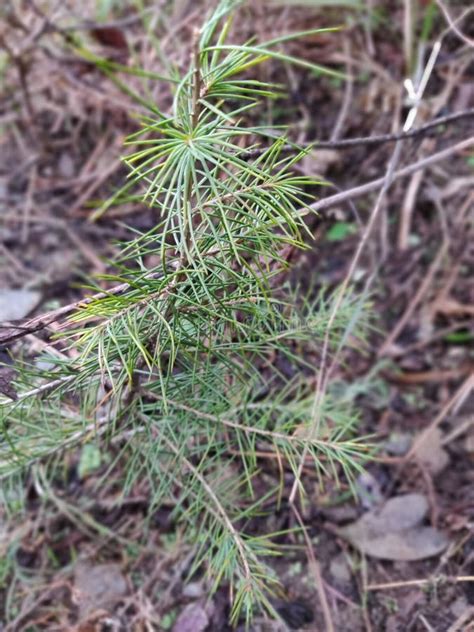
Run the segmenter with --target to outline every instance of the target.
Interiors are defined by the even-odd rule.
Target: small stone
[[[16,289],[0,288],[0,322],[17,320],[25,317],[37,306],[41,298],[41,294],[37,291],[22,289]]]
[[[46,372],[47,371],[52,371],[56,366],[56,364],[50,360],[47,359],[43,357],[36,360],[35,361],[35,365],[38,370]]]
[[[79,613],[81,618],[98,609],[103,609],[107,610],[113,607],[113,605],[127,594],[128,590],[128,584],[118,564],[102,564],[94,566],[87,563],[79,563],[75,570],[75,587],[79,608]]]
[[[407,454],[412,444],[412,435],[408,433],[396,432],[392,432],[384,445],[386,452],[392,455],[397,456],[403,456]]]
[[[429,471],[434,476],[440,473],[449,465],[450,459],[448,453],[443,447],[442,443],[443,437],[441,430],[438,428],[428,428],[422,432],[417,441],[417,446],[415,452],[415,456]]]
[[[329,570],[330,573],[337,582],[348,584],[351,580],[351,574],[349,566],[346,559],[345,555],[341,553],[332,559],[330,563]]]
[[[192,582],[184,586],[182,593],[184,597],[192,599],[196,599],[200,598],[203,594],[203,587],[201,583],[197,582]]]
[[[74,174],[75,170],[74,162],[71,156],[68,152],[63,152],[60,157],[58,165],[58,169],[61,176],[67,179],[71,178]]]
[[[173,632],[204,632],[208,626],[210,621],[207,613],[202,604],[196,603],[190,603],[183,610],[178,617],[172,628]]]
[[[466,597],[462,596],[452,602],[450,606],[450,610],[454,617],[458,618],[462,616],[466,612],[469,607]]]

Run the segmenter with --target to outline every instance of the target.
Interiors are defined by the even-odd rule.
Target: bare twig
[[[461,631],[468,632],[473,632],[474,628],[474,606],[471,606],[451,625],[447,632],[457,632]]]
[[[449,242],[445,241],[439,249],[437,254],[416,293],[411,300],[405,311],[398,321],[396,325],[379,349],[378,355],[382,356],[387,354],[414,313],[417,307],[431,286],[433,280],[449,250]]]
[[[451,16],[447,8],[444,3],[440,0],[436,0],[437,5],[441,10],[445,18],[449,25],[449,31],[453,31],[457,36],[461,40],[470,47],[474,47],[474,40],[465,35],[459,28],[456,23],[463,19],[467,14],[472,11],[472,8],[465,12],[459,17],[455,21]]]
[[[57,387],[63,386],[65,384],[73,380],[77,376],[73,375],[64,376],[55,380],[46,383],[29,391],[24,392],[17,396],[17,401],[23,400],[33,396],[39,395],[53,390]],[[4,403],[4,401],[0,399],[0,403]]]
[[[438,152],[394,172],[393,177],[395,179],[408,176],[415,172],[445,159],[461,151],[468,149],[474,145],[474,135],[464,140]],[[377,179],[318,201],[312,204],[310,207],[316,211],[324,210],[347,201],[364,195],[380,188],[385,180],[385,176]]]
[[[6,322],[0,325],[0,345],[13,342],[27,335],[41,330],[46,328],[50,325],[63,319],[82,307],[94,302],[108,297],[112,295],[116,296],[122,294],[132,287],[126,282],[110,289],[79,300],[44,314],[32,318],[18,324]],[[150,280],[162,276],[162,272],[146,275],[145,279]]]
[[[441,442],[442,446],[448,445],[454,440],[461,436],[469,430],[474,424],[474,416],[468,416],[460,425],[452,430],[449,434],[445,435]]]
[[[402,206],[399,225],[398,238],[398,243],[397,245],[399,250],[406,250],[409,244],[409,238],[413,212],[418,193],[424,174],[424,170],[419,170],[413,174],[408,185]]]
[[[398,588],[405,588],[415,586],[424,586],[432,584],[436,582],[457,583],[467,583],[474,582],[474,576],[468,576],[446,577],[442,576],[440,577],[417,579],[375,584],[370,584],[365,588],[370,591],[385,590],[390,590]]]
[[[347,58],[347,76],[344,93],[342,105],[331,135],[330,142],[336,142],[338,139],[342,130],[353,99],[354,84],[353,69],[350,40],[346,38],[343,43],[345,54]]]
[[[377,145],[389,142],[394,142],[424,135],[429,131],[441,126],[447,125],[463,119],[474,118],[474,107],[444,116],[435,119],[414,129],[398,133],[378,135],[377,136],[359,137],[336,140],[315,140],[308,144],[316,149],[320,148],[337,149],[346,149],[361,146],[368,146]],[[250,149],[247,153],[250,155],[262,153],[265,150],[260,148]],[[287,149],[295,149],[290,144]]]

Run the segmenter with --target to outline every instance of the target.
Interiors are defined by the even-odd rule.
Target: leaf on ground
[[[399,496],[390,499],[380,508],[366,513],[358,520],[338,530],[339,535],[347,540],[363,553],[371,557],[395,561],[414,561],[428,558],[439,554],[448,546],[448,540],[441,532],[434,528],[421,525],[428,511],[428,503],[425,497],[420,494],[412,493]]]
[[[444,315],[451,316],[474,316],[474,305],[470,304],[464,304],[454,299],[443,299],[437,301],[434,306],[435,311]]]
[[[128,593],[128,584],[118,564],[103,564],[94,566],[87,563],[80,563],[76,566],[75,573],[75,591],[79,608],[79,612],[80,618],[86,617],[92,612],[100,609],[109,610]]]
[[[127,50],[128,46],[124,33],[120,28],[109,26],[96,26],[91,29],[91,35],[101,44],[108,47]]]
[[[323,175],[327,172],[330,167],[340,162],[341,158],[340,153],[334,150],[328,149],[316,149],[306,154],[302,161],[301,166],[304,173],[310,176]]]
[[[85,444],[82,449],[78,467],[78,474],[80,479],[82,480],[98,469],[102,464],[101,452],[98,446],[93,444]]]
[[[348,562],[344,553],[341,553],[336,556],[332,558],[329,567],[329,571],[332,577],[338,582],[344,584],[350,583],[351,579],[351,571]]]
[[[42,295],[37,291],[25,289],[16,289],[0,288],[0,323],[7,321],[14,321],[25,317],[37,306]]]
[[[355,224],[347,222],[337,222],[327,231],[326,235],[326,239],[330,241],[340,241],[352,234],[357,230]]]
[[[449,455],[442,445],[443,435],[439,428],[428,428],[420,435],[416,441],[416,446],[414,452],[414,457],[433,475],[439,474],[449,463]]]

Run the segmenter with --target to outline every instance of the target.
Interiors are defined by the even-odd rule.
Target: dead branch
[[[408,176],[417,171],[447,158],[474,145],[474,136],[471,137],[418,161],[400,169],[394,172],[393,177],[395,179]],[[385,180],[385,176],[345,191],[330,196],[312,204],[311,208],[316,211],[323,210],[374,191],[380,188]]]
[[[349,138],[338,140],[316,140],[308,144],[308,147],[314,146],[315,149],[321,148],[326,149],[346,149],[359,146],[368,146],[377,145],[389,142],[394,142],[424,135],[429,131],[441,126],[450,124],[460,120],[474,118],[474,107],[444,116],[435,119],[417,128],[405,132],[364,137]],[[265,149],[258,148],[248,150],[248,155],[256,155],[262,153]],[[290,144],[286,148],[290,150],[295,149]]]

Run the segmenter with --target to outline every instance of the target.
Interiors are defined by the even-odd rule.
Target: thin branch
[[[16,402],[38,395],[48,392],[59,386],[63,386],[71,381],[75,379],[76,375],[71,375],[67,376],[64,376],[55,380],[46,383],[40,386],[29,391],[24,392],[18,395]],[[0,404],[4,403],[1,399]]]
[[[351,104],[353,100],[354,85],[353,62],[353,58],[351,50],[350,38],[345,38],[343,42],[344,52],[347,59],[346,66],[347,64],[347,76],[342,104],[330,138],[330,142],[336,142],[339,138],[348,114],[349,113]]]
[[[462,20],[467,14],[473,10],[472,8],[469,9],[456,19],[454,21],[444,3],[440,0],[436,0],[436,3],[441,10],[445,18],[449,25],[448,32],[452,31],[456,34],[458,38],[471,48],[474,48],[474,40],[463,33],[459,28],[456,23]]]
[[[398,170],[393,173],[393,179],[396,179],[408,176],[417,171],[431,165],[450,157],[454,154],[474,146],[474,135],[464,140],[438,152]],[[310,205],[313,210],[318,211],[326,209],[347,201],[364,195],[380,188],[385,183],[385,176],[353,188],[333,195],[318,201]]]
[[[338,140],[316,140],[311,143],[306,144],[307,147],[335,149],[347,149],[360,146],[368,146],[377,145],[389,142],[395,142],[400,140],[404,140],[424,135],[429,131],[438,127],[452,123],[464,119],[474,118],[474,107],[451,114],[437,118],[417,128],[404,132],[364,137],[349,138]],[[249,155],[257,155],[266,150],[262,148],[255,148],[248,151]],[[290,150],[294,150],[293,146],[289,144],[284,148]]]
[[[472,108],[438,118],[417,128],[404,132],[399,133],[365,137],[360,137],[331,141],[315,141],[315,148],[322,148],[345,149],[362,145],[370,146],[390,142],[394,142],[420,136],[431,130],[440,126],[449,124],[467,118],[474,118],[474,108]]]
[[[405,588],[415,586],[425,586],[434,584],[438,582],[449,583],[469,583],[474,582],[474,576],[460,576],[454,577],[440,576],[438,577],[417,579],[376,584],[370,584],[365,588],[369,591],[386,590],[390,590],[398,588]]]
[[[9,344],[29,334],[34,333],[46,328],[50,325],[59,321],[85,306],[94,302],[112,296],[117,296],[124,293],[133,286],[128,283],[124,283],[104,291],[63,306],[59,308],[32,318],[17,324],[13,322],[5,322],[0,325],[0,345]],[[163,273],[151,273],[145,276],[143,280],[151,280],[161,277]]]
[[[380,358],[390,352],[392,347],[411,318],[419,304],[425,296],[430,288],[433,281],[446,256],[449,252],[450,242],[446,239],[442,244],[435,258],[431,264],[414,296],[411,299],[404,313],[398,320],[396,325],[382,344],[378,352]]]

